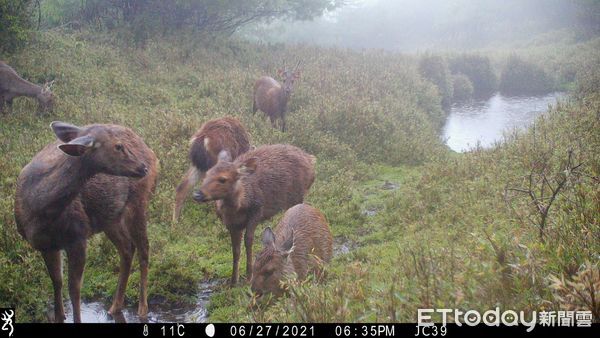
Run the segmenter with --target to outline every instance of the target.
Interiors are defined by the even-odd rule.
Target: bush
[[[472,99],[473,95],[474,89],[473,85],[467,76],[463,74],[455,74],[452,76],[453,84],[453,102],[463,102]]]
[[[485,56],[470,54],[463,54],[449,58],[449,65],[452,73],[458,73],[466,75],[472,83],[474,91],[473,94],[474,97],[482,98],[491,96],[497,89],[497,77],[494,72],[489,58]]]
[[[0,52],[12,52],[23,44],[29,38],[30,20],[31,12],[33,8],[32,4],[33,0],[0,0]]]
[[[453,84],[447,62],[443,57],[435,55],[424,55],[419,61],[419,71],[422,76],[436,85],[437,88],[442,99],[442,105],[445,109],[449,107],[451,103],[453,95]]]
[[[531,95],[548,93],[554,89],[553,82],[551,79],[540,66],[523,60],[515,55],[510,56],[503,69],[501,74],[499,88],[501,93],[509,95]]]
[[[598,57],[583,61],[578,67],[576,79],[576,91],[578,96],[583,97],[595,95],[599,95],[600,91],[600,58]]]

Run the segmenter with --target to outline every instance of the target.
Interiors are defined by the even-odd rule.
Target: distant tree
[[[34,0],[0,0],[0,52],[10,52],[19,47],[22,43],[26,41],[29,35],[31,26],[31,15],[34,8]]]
[[[499,88],[502,93],[508,95],[528,95],[543,94],[552,91],[554,87],[552,80],[540,66],[523,60],[515,55],[511,55],[502,70],[500,78]]]
[[[498,80],[488,57],[475,54],[462,54],[450,58],[449,62],[452,73],[460,73],[466,75],[472,83],[474,89],[473,96],[479,98],[483,98],[491,96],[497,89],[498,84]]]
[[[453,92],[453,85],[450,71],[447,62],[443,57],[436,55],[423,55],[419,61],[419,71],[423,77],[435,84],[442,99],[442,107],[449,108],[452,102]]]
[[[222,0],[218,1],[212,0],[82,0],[80,14],[82,20],[91,23],[104,23],[110,26],[120,22],[146,30],[151,28],[160,33],[165,33],[179,30],[183,28],[189,28],[199,31],[232,33],[245,24],[258,21],[268,21],[276,18],[309,19],[319,16],[327,9],[331,10],[342,5],[345,0]],[[50,0],[57,2],[61,0]]]
[[[467,76],[461,73],[452,75],[453,83],[453,102],[463,102],[468,101],[472,98],[474,89],[473,85]]]

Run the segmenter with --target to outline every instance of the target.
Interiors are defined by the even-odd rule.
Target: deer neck
[[[43,89],[41,86],[34,84],[28,81],[21,78],[18,78],[16,82],[14,91],[18,94],[39,99],[41,99],[43,95],[42,96]]]
[[[61,153],[59,154],[54,153],[52,158],[47,158],[34,164],[28,176],[28,186],[23,187],[33,212],[40,213],[51,218],[56,217],[62,213],[65,208],[69,206],[78,195],[85,184],[95,173],[87,167],[81,158],[68,156]]]
[[[290,97],[290,93],[286,94],[285,90],[281,89],[280,94],[280,98],[279,103],[280,101],[280,107],[282,111],[286,111],[287,107],[287,104]]]

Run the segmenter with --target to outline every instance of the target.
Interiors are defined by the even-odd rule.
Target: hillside
[[[55,119],[77,124],[114,123],[126,125],[141,135],[160,159],[160,178],[149,212],[150,260],[149,296],[151,304],[193,303],[200,282],[217,281],[208,309],[212,321],[415,321],[417,308],[430,306],[487,309],[497,306],[527,310],[564,306],[552,296],[550,275],[572,277],[580,270],[598,271],[600,244],[600,133],[600,98],[595,91],[557,106],[531,130],[511,136],[496,148],[463,154],[451,153],[437,136],[445,115],[435,86],[419,76],[416,57],[382,52],[359,52],[303,46],[261,45],[242,42],[176,39],[151,41],[144,49],[133,49],[117,38],[95,33],[67,33],[55,30],[42,33],[23,50],[6,60],[27,79],[39,82],[54,79],[57,102],[53,115],[36,116],[34,101],[16,99],[13,113],[0,116],[0,230],[5,234],[0,240],[0,304],[16,305],[19,321],[44,321],[52,295],[51,284],[41,259],[16,232],[13,211],[15,184],[20,170],[42,146],[55,139],[48,126]],[[234,115],[249,129],[253,144],[291,143],[317,156],[317,178],[306,200],[328,216],[338,252],[321,284],[313,281],[291,285],[289,296],[268,306],[253,303],[247,283],[232,289],[222,283],[231,273],[231,251],[228,233],[215,215],[212,205],[186,204],[181,222],[172,228],[170,220],[175,188],[188,166],[188,139],[202,123],[211,118]],[[254,80],[263,74],[273,74],[283,61],[303,60],[303,75],[290,102],[287,134],[274,130],[262,113],[251,114],[251,90]],[[118,257],[111,243],[101,234],[90,241],[82,294],[84,300],[101,300],[108,304],[116,286]],[[542,239],[526,196],[504,194],[507,188],[522,186],[525,175],[545,174],[553,186],[562,179],[569,150],[578,166],[551,207]],[[127,292],[128,307],[135,307],[139,272],[135,263]],[[275,226],[279,217],[258,226],[257,237],[267,225]]]

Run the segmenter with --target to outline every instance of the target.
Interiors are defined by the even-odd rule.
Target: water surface
[[[444,126],[443,137],[450,148],[458,152],[464,152],[476,146],[489,147],[496,141],[500,141],[505,131],[517,128],[522,129],[528,127],[541,114],[548,111],[548,106],[556,103],[557,99],[564,97],[564,93],[558,92],[540,96],[507,97],[497,94],[487,100],[474,101],[470,103],[453,106]]]

